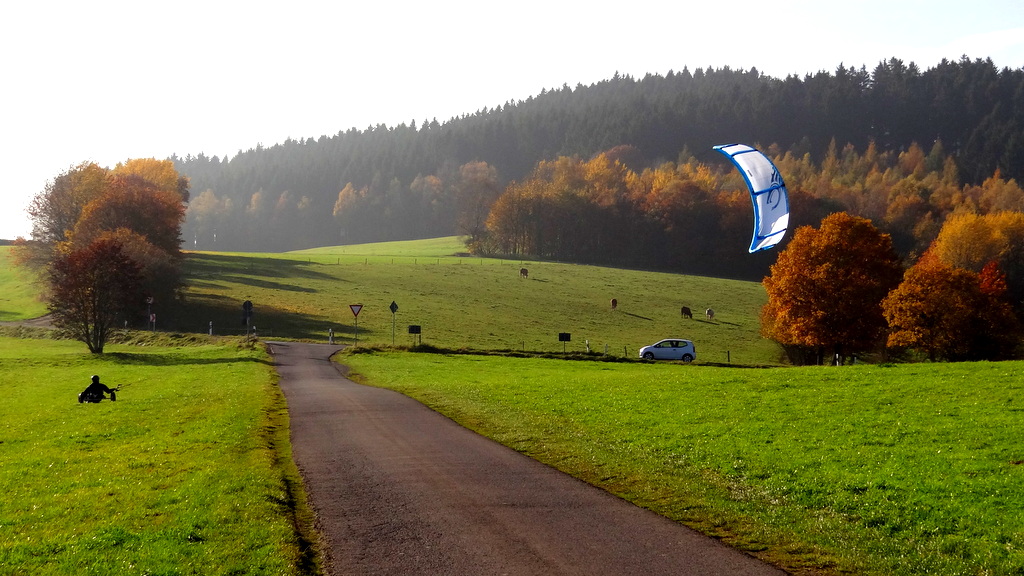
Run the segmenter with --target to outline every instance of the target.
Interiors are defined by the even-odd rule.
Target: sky
[[[991,58],[997,67],[1024,68],[1024,5],[1017,0],[851,0],[697,1],[633,0],[629,2],[522,0],[516,2],[293,0],[287,2],[203,0],[167,2],[95,0],[6,2],[0,10],[0,168],[5,184],[0,193],[0,240],[31,234],[26,205],[57,175],[86,160],[109,168],[128,159],[196,155],[228,157],[256,146],[377,126],[448,119],[539,94],[543,89],[592,84],[619,74],[637,77],[695,68],[755,69],[775,78],[834,70],[840,65],[871,70],[880,62],[895,57],[926,70],[945,59]]]

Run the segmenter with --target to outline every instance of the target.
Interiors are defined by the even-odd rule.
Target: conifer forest
[[[924,253],[951,214],[1024,211],[1024,69],[998,69],[991,60],[963,58],[926,68],[893,58],[870,69],[838,66],[834,71],[775,79],[753,70],[687,68],[638,78],[619,75],[592,85],[565,86],[446,120],[425,119],[391,127],[380,125],[241,150],[229,158],[193,156],[172,159],[179,173],[191,179],[191,196],[182,233],[185,249],[228,251],[283,251],[328,245],[465,235],[468,252],[524,258],[540,258],[761,280],[777,254],[746,254],[752,225],[750,200],[741,176],[712,146],[739,142],[756,146],[773,159],[786,181],[792,212],[791,228],[817,224],[827,215],[839,211],[866,218],[893,237],[894,247],[908,260]]]

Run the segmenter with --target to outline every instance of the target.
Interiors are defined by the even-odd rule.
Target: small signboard
[[[409,325],[408,328],[408,333],[413,335],[417,334],[421,334],[421,326],[419,325]]]
[[[558,333],[558,340],[563,343],[563,354],[566,350],[566,343],[571,341],[571,333]]]
[[[354,317],[358,317],[359,314],[364,305],[360,304],[350,304],[349,306],[354,316]]]

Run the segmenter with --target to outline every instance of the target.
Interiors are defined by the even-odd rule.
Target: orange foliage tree
[[[887,296],[882,305],[889,328],[888,343],[890,347],[915,349],[926,354],[930,360],[951,360],[1006,359],[1014,356],[1019,339],[1019,325],[1006,298],[1006,281],[993,262],[986,266],[982,274],[947,264],[932,251],[928,251],[916,264],[907,271],[901,284]]]
[[[181,229],[185,214],[184,202],[188,199],[188,179],[179,175],[170,160],[128,160],[111,170],[89,163],[83,163],[61,174],[33,199],[29,212],[33,225],[33,242],[25,243],[24,253],[33,256],[22,261],[49,271],[49,300],[55,314],[68,312],[66,299],[79,296],[68,292],[69,287],[79,289],[95,272],[80,268],[88,264],[105,273],[116,273],[120,269],[142,288],[136,293],[119,289],[114,280],[110,287],[112,297],[130,297],[139,301],[114,303],[105,299],[102,305],[122,313],[135,308],[148,296],[170,303],[180,285]],[[75,325],[73,332],[94,351],[101,350],[109,318],[101,315],[92,317],[93,328],[89,335]],[[100,252],[110,255],[118,265],[112,270],[97,258]],[[80,305],[74,315],[83,315]],[[131,261],[132,266],[125,265],[121,260]]]
[[[71,241],[77,245],[87,245],[102,232],[120,229],[126,229],[145,237],[150,244],[170,254],[178,254],[181,242],[180,233],[181,223],[184,219],[184,207],[179,194],[175,191],[164,190],[138,175],[114,175],[108,179],[104,192],[84,207],[71,236]]]
[[[879,231],[869,220],[836,212],[822,220],[820,229],[805,226],[798,229],[786,249],[780,253],[768,276],[763,281],[769,299],[761,313],[761,334],[782,344],[793,361],[800,363],[821,363],[826,353],[842,358],[875,349],[882,343],[886,325],[880,303],[899,282],[902,272],[900,260],[893,248],[890,236]]]

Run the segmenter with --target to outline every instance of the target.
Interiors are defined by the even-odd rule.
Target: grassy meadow
[[[13,264],[11,254],[12,246],[0,246],[0,322],[7,321],[20,321],[38,317],[47,313],[45,303],[39,299],[39,288],[30,272]]]
[[[0,387],[7,397],[0,418],[0,573],[81,574],[229,574],[254,565],[244,573],[303,573],[316,563],[292,528],[294,510],[304,511],[287,442],[287,416],[264,354],[187,333],[242,334],[241,303],[251,299],[259,336],[325,341],[330,328],[339,342],[359,343],[342,358],[366,384],[393,388],[508,446],[799,574],[942,575],[1024,575],[1024,452],[1024,362],[781,368],[779,348],[759,336],[757,314],[766,297],[759,283],[573,265],[467,257],[456,237],[436,240],[326,248],[286,254],[190,253],[184,305],[155,308],[162,336],[135,332],[135,345],[119,345],[101,357],[90,356],[81,343],[0,339]],[[444,348],[562,353],[558,332],[572,333],[566,352],[590,350],[635,358],[639,347],[665,337],[691,338],[697,345],[696,363],[593,362],[477,355],[409,353],[391,350],[393,318],[395,345],[413,344],[407,325],[422,325],[422,343]],[[0,320],[38,316],[33,288],[8,268],[0,274]],[[94,372],[112,384],[128,384],[116,404],[78,405],[73,399]],[[356,326],[348,304],[364,304]],[[680,318],[681,305],[695,310],[694,319]],[[703,318],[704,307],[716,309],[714,322]]]
[[[543,262],[526,262],[456,256],[464,248],[456,237],[430,241],[378,244],[319,249],[278,255],[195,253],[188,258],[188,309],[166,321],[175,330],[205,331],[213,320],[215,333],[242,334],[241,302],[254,302],[254,323],[260,335],[325,340],[332,329],[337,341],[367,345],[409,345],[417,341],[408,332],[408,325],[420,325],[422,343],[441,347],[538,352],[563,352],[557,334],[568,331],[572,339],[563,348],[570,352],[593,351],[635,358],[640,347],[670,336],[695,340],[699,363],[778,364],[780,348],[759,336],[758,312],[766,297],[760,283]],[[349,304],[363,304],[357,325]],[[714,321],[706,320],[702,311],[709,306],[717,311]],[[693,320],[680,316],[682,305],[695,310]],[[529,269],[529,278],[519,276],[521,266]],[[388,306],[394,301],[399,309],[393,316]],[[619,303],[615,311],[609,306],[612,297]]]
[[[294,524],[303,501],[287,440],[287,412],[269,362],[262,350],[230,344],[174,346],[172,341],[150,346],[110,346],[106,355],[91,355],[79,342],[0,338],[0,386],[5,400],[0,406],[0,575],[65,575],[308,574],[313,562],[308,544],[296,535]],[[117,401],[80,405],[76,399],[94,373],[110,386],[121,386]]]
[[[392,388],[417,399],[466,426],[555,467],[799,574],[929,575],[1024,574],[1024,445],[1019,440],[1024,423],[1024,362],[756,369],[668,364],[569,362],[558,360],[363,351],[342,358],[364,383]]]

